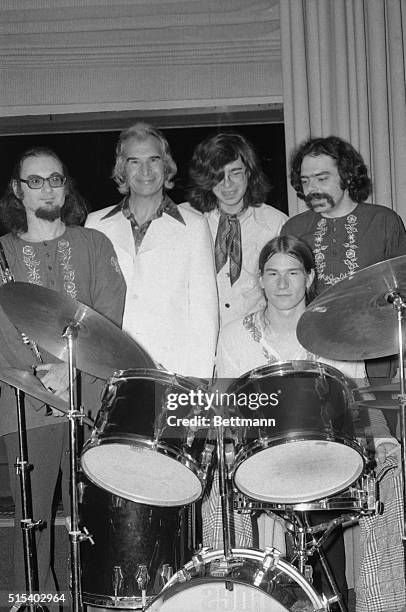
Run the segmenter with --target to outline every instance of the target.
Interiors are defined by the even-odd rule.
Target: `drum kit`
[[[374,391],[371,387],[355,390],[343,374],[327,364],[308,361],[291,361],[258,368],[235,380],[227,389],[228,396],[249,398],[261,394],[279,397],[275,406],[242,403],[227,410],[227,415],[238,414],[243,427],[211,426],[213,414],[224,416],[224,406],[209,410],[180,401],[175,412],[168,409],[168,398],[215,389],[206,383],[161,370],[144,349],[107,319],[77,301],[36,285],[14,282],[0,286],[0,305],[16,328],[69,367],[69,402],[48,391],[33,373],[13,368],[0,368],[0,380],[16,389],[20,447],[19,467],[23,505],[22,525],[28,593],[38,592],[35,558],[35,532],[39,524],[30,517],[29,474],[23,399],[25,393],[66,414],[69,422],[71,483],[70,540],[72,610],[76,612],[87,606],[108,609],[142,609],[147,611],[234,610],[322,612],[335,603],[346,611],[321,548],[328,535],[339,525],[378,511],[373,472],[368,471],[366,454],[356,439],[352,415],[353,408],[400,409],[402,473],[405,477],[404,302],[402,291],[406,294],[406,256],[369,266],[323,293],[308,306],[298,325],[298,339],[308,350],[331,359],[359,360],[399,353],[400,387],[391,384],[376,388],[399,396],[387,403],[363,398],[363,391]],[[237,512],[267,511],[283,516],[293,546],[294,556],[288,564],[278,549],[233,548],[230,535],[230,494]],[[214,550],[197,547],[195,503],[202,498],[217,457],[222,513],[223,549]],[[76,369],[107,381],[94,424],[78,405],[75,386]],[[309,579],[307,559],[317,552],[334,594],[329,598],[316,592]],[[335,520],[312,526],[307,513],[329,510],[337,513]],[[77,429],[84,422],[93,430],[79,453]],[[190,558],[185,558],[185,530],[192,532]],[[201,418],[199,426],[190,425],[192,416]],[[180,521],[180,508],[192,509]],[[173,426],[168,425],[170,415],[175,416]]]

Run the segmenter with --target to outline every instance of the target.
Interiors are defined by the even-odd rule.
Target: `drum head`
[[[364,468],[364,459],[361,448],[355,439],[353,422],[350,409],[353,399],[349,382],[338,370],[320,362],[294,361],[278,363],[254,370],[235,381],[227,391],[238,398],[237,411],[244,426],[239,433],[241,440],[232,470],[235,487],[253,499],[274,503],[297,504],[324,498],[345,490],[358,479]],[[262,403],[258,402],[259,397],[266,400]]]
[[[233,582],[231,591],[227,589],[224,582],[197,581],[192,584],[185,584],[173,590],[170,598],[164,601],[160,598],[146,610],[166,612],[205,612],[211,610],[241,611],[246,610],[252,612],[286,612],[287,608],[276,601],[271,599],[269,595],[253,587]]]
[[[190,504],[199,499],[202,493],[202,484],[196,474],[182,463],[183,457],[176,459],[170,457],[164,452],[158,452],[133,440],[131,444],[111,442],[90,448],[82,456],[81,460],[83,469],[90,480],[103,489],[132,501],[145,504],[165,507]]]
[[[343,491],[356,481],[363,471],[364,463],[363,459],[359,452],[350,446],[329,441],[308,439],[308,440],[293,441],[263,449],[249,457],[244,459],[244,452],[238,461],[234,474],[234,484],[243,493],[255,499],[277,503],[298,503],[311,501]]]

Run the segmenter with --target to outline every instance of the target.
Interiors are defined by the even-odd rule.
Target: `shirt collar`
[[[155,218],[162,216],[163,212],[167,214],[177,221],[185,225],[186,225],[185,221],[180,211],[178,206],[171,200],[167,194],[164,194],[163,199],[154,217]],[[103,220],[114,216],[121,211],[125,217],[129,218],[130,211],[129,206],[129,197],[128,195],[120,202],[110,211],[104,216],[102,218]]]
[[[218,207],[215,208],[213,212],[216,218],[219,220],[221,215],[226,216],[237,217],[240,221],[248,217],[253,213],[254,207],[250,206],[246,206],[248,207],[243,208],[237,215],[229,214]]]

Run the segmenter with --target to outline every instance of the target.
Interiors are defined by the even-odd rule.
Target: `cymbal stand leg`
[[[318,541],[312,534],[312,539],[311,554],[317,551],[321,565],[329,584],[334,596],[327,599],[329,604],[336,603],[342,612],[348,612],[348,609],[344,602],[328,563],[324,552],[322,549],[322,545],[333,530],[344,522],[344,518],[335,519],[329,523],[329,525]],[[313,533],[306,512],[304,517],[309,533]]]
[[[38,570],[35,537],[35,529],[39,528],[44,525],[42,519],[34,523],[32,519],[32,498],[29,471],[30,473],[31,466],[28,461],[27,441],[24,402],[24,395],[21,389],[15,389],[16,395],[18,430],[19,448],[20,455],[16,463],[17,473],[20,477],[20,485],[22,508],[22,515],[21,526],[23,539],[24,555],[24,561],[27,593],[30,597],[30,605],[21,604],[13,608],[14,611],[22,607],[27,607],[31,610],[43,610],[42,606],[33,602],[33,594],[39,590]]]
[[[72,608],[73,612],[82,612],[83,608],[81,586],[80,541],[87,537],[79,531],[78,506],[77,472],[78,442],[78,436],[77,421],[83,417],[82,413],[76,409],[77,402],[75,385],[76,369],[76,346],[75,342],[77,338],[79,326],[77,323],[73,322],[65,328],[62,337],[66,340],[68,352],[69,382],[69,411],[68,415],[69,423],[70,476],[70,513],[71,521],[69,534],[70,542],[71,576],[72,602]]]

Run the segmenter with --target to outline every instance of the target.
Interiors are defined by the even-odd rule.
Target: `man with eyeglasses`
[[[263,294],[258,283],[257,265],[259,253],[266,242],[278,235],[282,226],[287,219],[286,215],[277,209],[263,202],[270,188],[268,181],[261,169],[259,161],[252,145],[242,136],[236,133],[221,133],[207,138],[195,148],[190,167],[190,187],[188,197],[190,204],[207,218],[215,245],[215,259],[220,308],[221,326],[258,309],[263,301]]]
[[[11,231],[0,239],[3,255],[3,267],[8,269],[14,280],[43,286],[80,301],[121,326],[125,295],[125,283],[113,248],[109,240],[98,232],[80,227],[86,216],[85,202],[75,189],[64,165],[52,150],[37,147],[24,152],[18,161],[0,204],[1,221]],[[62,472],[64,506],[65,512],[69,509],[68,484],[69,475],[68,438],[68,423],[40,402],[27,396],[25,400],[29,459],[34,468],[30,474],[33,499],[33,517],[46,521],[47,526],[36,533],[40,593],[55,593],[51,565],[51,543],[50,539],[53,497],[61,468]],[[29,348],[13,340],[13,327],[0,307],[0,364],[30,371],[32,364],[43,385],[50,391],[67,399],[68,369],[65,363],[55,363],[55,358],[41,349],[42,364]],[[14,391],[9,387],[2,384],[0,404],[0,434],[4,435],[9,464],[11,488],[15,502],[14,558],[15,592],[25,593],[24,558],[20,523],[21,507],[18,478],[15,477],[13,465],[19,454]],[[102,383],[82,374],[82,402],[87,410],[96,409]],[[30,309],[29,300],[25,306]]]
[[[116,159],[113,176],[123,197],[118,204],[90,214],[85,227],[92,227],[106,234],[114,245],[128,288],[122,328],[143,345],[157,363],[174,372],[186,376],[212,378],[218,326],[218,309],[216,284],[210,234],[205,218],[182,204],[176,205],[166,192],[172,187],[177,168],[171,154],[168,142],[163,133],[150,125],[138,122],[121,133],[116,149]]]

